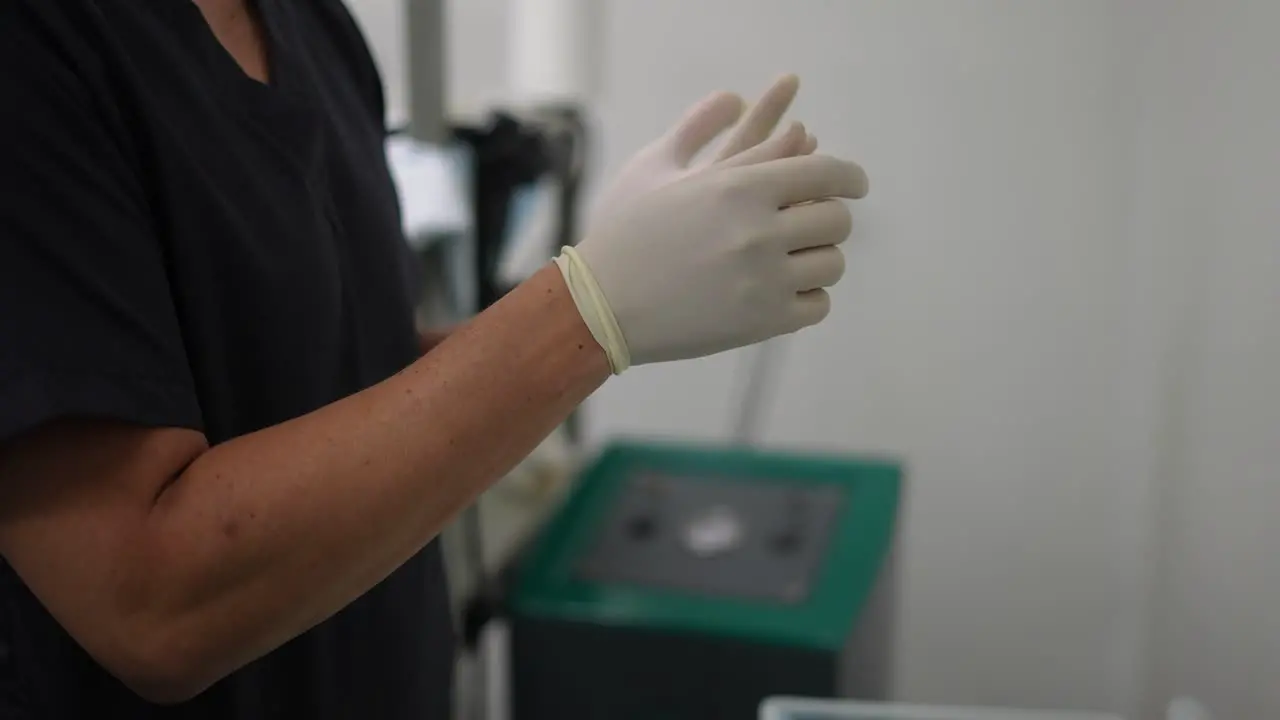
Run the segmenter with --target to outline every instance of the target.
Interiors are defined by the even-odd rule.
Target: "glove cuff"
[[[630,367],[630,355],[625,339],[613,311],[590,269],[575,248],[566,246],[555,260],[573,300],[579,312],[593,337],[605,352],[615,375],[620,374]]]

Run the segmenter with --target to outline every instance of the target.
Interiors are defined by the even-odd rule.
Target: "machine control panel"
[[[581,578],[594,582],[668,589],[692,594],[793,604],[806,600],[826,553],[840,511],[847,500],[845,487],[790,484],[784,481],[724,479],[642,473],[628,479],[597,532],[592,551],[585,555],[576,570]]]

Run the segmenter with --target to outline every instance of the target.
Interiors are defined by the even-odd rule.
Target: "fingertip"
[[[869,192],[869,178],[864,168],[858,163],[852,161],[835,158],[830,159],[842,167],[845,178],[844,183],[846,192],[840,196],[850,199],[861,199],[867,196]]]
[[[775,124],[793,103],[798,94],[800,81],[797,75],[787,74],[777,78],[763,94],[758,103],[758,112],[767,117],[772,117]]]
[[[808,135],[803,124],[797,121],[791,121],[784,131],[748,149],[734,153],[727,153],[718,162],[731,166],[751,165],[793,157],[802,154]]]
[[[736,93],[725,91],[718,91],[705,97],[686,111],[684,115],[671,131],[669,137],[678,161],[684,163],[690,161],[719,135],[739,121],[748,106],[746,100]]]
[[[707,98],[705,101],[707,107],[715,107],[725,112],[731,112],[738,116],[744,113],[748,107],[748,101],[740,94],[729,91],[717,91]]]
[[[798,91],[801,82],[799,76],[794,73],[784,73],[777,78],[774,83],[774,87],[785,87],[794,92]]]
[[[830,315],[832,308],[830,293],[824,289],[814,289],[797,293],[796,300],[798,319],[803,328],[817,325],[823,321]]]
[[[793,121],[789,123],[784,135],[784,140],[787,151],[791,154],[802,154],[807,143],[809,135],[803,123],[799,121]]]
[[[724,102],[744,103],[744,100],[740,94],[726,90],[716,90],[703,98],[695,105],[702,105],[719,103]]]
[[[733,123],[737,121],[748,108],[748,102],[742,95],[728,91],[717,91],[702,100],[689,115],[694,116],[714,116],[718,118],[732,118]]]
[[[867,194],[867,178],[861,167],[856,163],[825,154],[780,158],[775,162],[757,166],[753,172],[761,174],[764,182],[775,194],[780,208],[815,200],[834,199],[860,199]]]

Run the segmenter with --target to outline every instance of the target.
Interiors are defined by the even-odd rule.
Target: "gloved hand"
[[[690,108],[674,126],[631,158],[596,202],[597,214],[696,172],[758,145],[773,134],[794,100],[799,88],[799,78],[789,73],[777,79],[747,113],[745,101],[738,95],[726,92],[713,93]],[[793,154],[810,154],[816,150],[817,140],[798,123],[793,123],[786,131],[791,139]],[[732,127],[733,131],[715,155],[700,162],[695,162],[699,154],[718,137]]]
[[[609,358],[615,374],[632,365],[697,357],[755,343],[819,323],[830,311],[830,299],[825,290],[839,281],[844,271],[843,256],[837,245],[848,237],[852,218],[841,198],[861,198],[867,193],[867,177],[858,165],[827,156],[789,153],[795,138],[784,134],[663,187],[604,209],[599,220],[577,248],[566,248],[556,260],[582,317]]]

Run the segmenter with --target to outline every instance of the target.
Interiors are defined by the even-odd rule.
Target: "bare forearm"
[[[157,604],[145,610],[167,616],[167,633],[204,678],[214,679],[280,644],[333,613],[380,581],[432,539],[452,516],[518,462],[609,375],[607,360],[579,319],[556,269],[549,268],[394,378],[302,418],[226,443],[205,453],[161,495],[152,516],[151,553],[139,567],[162,569],[138,596]]]

